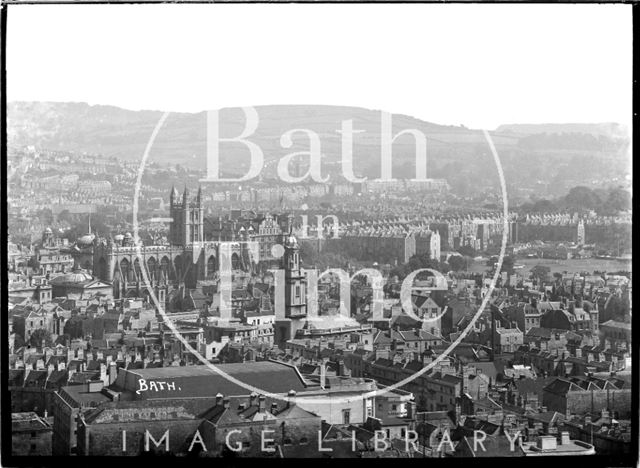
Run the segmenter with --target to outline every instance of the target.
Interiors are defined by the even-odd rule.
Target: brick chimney
[[[219,392],[216,396],[216,406],[218,406],[222,403],[223,399],[223,395],[220,393]]]
[[[223,406],[225,409],[229,409],[230,405],[230,401],[229,397],[224,397],[223,400]]]
[[[253,406],[256,404],[258,397],[258,395],[254,392],[252,392],[249,398],[249,406]]]

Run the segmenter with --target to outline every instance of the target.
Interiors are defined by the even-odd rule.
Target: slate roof
[[[24,412],[20,413],[12,413],[11,416],[12,421],[11,428],[11,433],[28,432],[33,432],[48,431],[53,430],[51,426],[45,419],[40,417],[34,412]]]
[[[11,386],[22,386],[24,382],[24,377],[25,371],[22,369],[9,369],[8,385]]]
[[[470,437],[464,437],[459,444],[463,444],[469,453],[474,457],[521,457],[525,455],[519,448],[517,444],[514,445],[515,450],[511,452],[511,444],[507,437],[503,435],[495,436],[487,436],[483,443],[483,445],[486,451],[483,451],[479,443],[477,447],[478,451],[474,451],[474,444],[473,435]]]
[[[27,373],[24,382],[24,387],[31,386],[43,388],[47,377],[47,370],[32,370]]]
[[[68,370],[54,370],[49,376],[47,380],[46,387],[49,388],[57,388],[67,383],[68,379]]]
[[[541,422],[547,424],[553,424],[561,421],[565,419],[564,415],[555,411],[548,411],[540,413],[532,413],[526,414],[527,418],[532,420]]]
[[[136,395],[136,399],[152,398],[187,397],[195,397],[210,396],[219,393],[226,395],[247,395],[252,391],[237,384],[204,365],[196,366],[176,366],[128,370],[119,374],[116,384],[120,386],[125,382],[125,390],[134,392],[138,389],[133,387],[141,377],[148,381],[152,380],[173,381],[179,389],[179,394],[171,390],[160,390],[156,392],[142,392],[141,395]],[[297,392],[304,391],[306,387],[305,383],[295,367],[278,362],[269,361],[252,362],[225,364],[217,364],[216,368],[244,383],[262,389],[271,393],[286,393],[292,390]]]
[[[581,391],[582,389],[580,386],[568,380],[561,378],[557,378],[545,387],[544,390],[552,393],[561,394],[565,394],[571,391]]]

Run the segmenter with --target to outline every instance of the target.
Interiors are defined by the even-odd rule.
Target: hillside
[[[560,193],[588,178],[595,184],[594,167],[609,167],[608,180],[625,176],[628,169],[628,140],[611,133],[594,135],[595,129],[604,132],[608,126],[601,124],[565,124],[531,125],[502,125],[492,135],[503,165],[508,184],[518,188],[527,187],[544,192]],[[138,162],[162,111],[133,111],[114,107],[81,103],[13,102],[8,104],[8,146],[32,145],[43,148],[100,154]],[[354,136],[354,167],[357,174],[378,178],[380,163],[380,112],[363,108],[313,105],[256,106],[260,121],[257,130],[249,139],[260,146],[265,156],[264,175],[272,174],[280,158],[293,152],[308,150],[310,142],[304,133],[296,133],[293,148],[282,148],[280,139],[285,132],[295,129],[310,129],[320,135],[323,173],[333,175],[340,172],[341,137],[338,131],[343,120],[353,119],[353,129],[365,131]],[[446,126],[423,121],[409,116],[395,114],[393,118],[393,134],[405,129],[418,129],[428,137],[428,177],[445,177],[459,193],[466,194],[472,185],[477,190],[497,187],[496,169],[487,144],[481,131],[458,126]],[[206,112],[193,113],[171,113],[156,140],[149,160],[200,169],[206,168]],[[393,177],[413,177],[415,173],[415,149],[413,136],[403,135],[393,143]],[[224,143],[221,147],[221,166],[224,175],[239,175],[247,172],[249,160],[245,145]],[[240,107],[220,110],[220,137],[235,137],[244,129],[245,119]],[[554,129],[569,132],[550,136],[543,133]],[[620,127],[612,124],[609,129],[617,132]]]

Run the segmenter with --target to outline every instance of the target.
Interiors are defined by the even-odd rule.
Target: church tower
[[[182,246],[204,241],[204,210],[201,203],[201,188],[199,188],[196,198],[193,200],[189,200],[189,190],[185,187],[181,201],[177,192],[173,186],[170,196],[170,216],[172,219],[169,231],[169,241],[171,245]]]
[[[430,259],[434,259],[440,262],[441,254],[441,240],[438,231],[432,231],[430,237],[429,255]]]
[[[580,245],[584,245],[585,243],[585,228],[583,219],[580,219],[580,220],[577,226],[577,244]]]
[[[297,240],[292,234],[287,234],[284,240],[284,250],[285,288],[285,317],[289,318],[306,317],[307,312],[306,301],[306,279],[300,268],[300,252]]]
[[[283,236],[284,250],[284,254],[282,260],[284,269],[285,285],[285,318],[280,320],[276,320],[274,334],[274,338],[275,344],[283,348],[284,343],[289,340],[295,338],[297,331],[301,329],[306,325],[307,321],[306,286],[306,278],[300,268],[300,251],[298,242],[295,236],[290,232]]]

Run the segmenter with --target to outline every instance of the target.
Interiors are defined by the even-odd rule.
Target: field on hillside
[[[600,271],[612,272],[621,271],[632,271],[631,262],[627,261],[622,261],[602,259],[597,259],[577,259],[563,260],[541,259],[516,259],[516,265],[524,265],[523,269],[515,270],[520,274],[526,276],[535,265],[543,265],[549,267],[552,274],[556,272],[562,273],[564,272],[573,273]],[[468,271],[473,272],[482,272],[487,271],[486,261],[478,261],[471,264]]]

